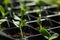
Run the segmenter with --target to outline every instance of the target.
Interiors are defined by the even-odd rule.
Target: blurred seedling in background
[[[1,5],[0,6],[0,12],[2,16],[0,17],[3,19],[0,19],[0,27],[1,29],[1,24],[6,21],[7,21],[6,16],[7,15],[10,13],[11,8],[7,8],[7,12],[5,12],[5,8]],[[4,0],[3,4],[4,3],[6,5],[8,5],[10,2],[10,0]]]
[[[58,37],[58,35],[59,34],[55,33],[52,35],[51,36],[50,32],[47,32],[49,31],[42,26],[41,16],[41,12],[37,12],[37,14],[40,16],[36,19],[38,20],[38,24],[40,25],[40,30],[39,30],[42,35],[47,37],[48,40],[50,40],[54,39]],[[38,1],[34,0],[35,3],[38,4],[39,7],[40,2],[39,1],[41,0],[36,0]]]
[[[10,15],[11,9],[12,8],[8,7],[9,3],[10,5],[11,0],[4,0],[3,2],[5,6],[7,6],[6,8],[1,5],[0,6],[0,11],[3,18],[7,16],[9,13]]]
[[[20,29],[20,32],[21,38],[24,38],[24,34],[22,30],[22,27],[26,24],[27,20],[25,18],[24,20],[22,19],[25,14],[26,16],[26,11],[30,10],[29,9],[29,7],[25,7],[24,5],[24,1],[22,2],[20,2],[20,10],[21,8],[20,12],[21,18],[19,18],[19,17],[14,14],[16,13],[13,13],[14,17],[15,20],[19,20],[19,23],[17,24],[15,24],[17,22],[13,20],[13,23]]]

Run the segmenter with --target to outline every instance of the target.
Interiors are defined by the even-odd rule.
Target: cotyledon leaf
[[[0,11],[3,17],[5,14],[4,15],[5,11],[3,7],[3,6],[0,5]]]
[[[58,33],[54,33],[49,39],[50,40],[55,39],[60,35]]]
[[[41,27],[40,32],[43,36],[51,37],[51,34],[46,30],[48,29],[42,28]]]

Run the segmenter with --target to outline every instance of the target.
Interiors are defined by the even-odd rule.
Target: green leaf
[[[24,8],[24,2],[20,2],[20,7],[22,11]]]
[[[5,12],[4,8],[2,8],[4,7],[0,5],[0,10],[1,12]]]
[[[14,15],[14,19],[17,20],[21,20],[18,16]]]
[[[49,39],[49,40],[56,39],[59,35],[60,34],[54,33]]]
[[[8,21],[5,19],[0,19],[0,23],[1,25],[4,21]]]
[[[16,21],[12,20],[14,25],[17,27],[19,27],[19,21]]]
[[[29,9],[29,7],[23,7],[23,9],[21,9],[21,16],[26,15],[26,13]]]
[[[21,18],[19,27],[22,27],[24,24],[25,26],[25,24],[27,20],[22,20]]]
[[[29,9],[29,7],[25,7],[24,5],[26,4],[23,2],[20,3],[21,12],[21,16],[25,15],[26,11],[30,10]]]
[[[0,11],[3,17],[5,15],[5,11],[3,7],[3,6],[0,5]]]
[[[5,10],[4,7],[0,5],[0,11],[3,17],[5,17],[8,13],[9,15],[10,11],[7,11],[5,14]]]
[[[51,34],[46,30],[48,29],[42,28],[41,27],[40,32],[43,36],[51,37]]]
[[[4,4],[6,4],[6,5],[10,3],[12,1],[10,0],[4,0]]]
[[[26,20],[21,21],[23,22],[23,25],[28,21]]]

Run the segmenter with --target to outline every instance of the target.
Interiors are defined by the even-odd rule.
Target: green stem
[[[41,23],[40,26],[40,30],[43,28]]]
[[[22,22],[20,25],[20,30],[21,38],[25,37],[23,35],[22,26]]]
[[[40,29],[42,29],[42,27],[41,16],[39,16],[40,20],[39,18],[40,22],[40,23],[39,26],[40,24]],[[39,15],[41,15],[40,13]]]
[[[23,34],[21,26],[20,29],[21,38],[23,38]]]

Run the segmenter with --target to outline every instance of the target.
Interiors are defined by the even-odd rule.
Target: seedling
[[[38,13],[39,16],[37,20],[38,20],[38,24],[40,25],[40,30],[39,30],[42,35],[48,37],[48,40],[50,40],[54,39],[58,37],[58,34],[56,33],[55,32],[52,36],[48,31],[48,30],[43,27],[42,28],[41,16],[41,12]],[[53,36],[54,36],[54,37],[53,38]]]
[[[56,33],[52,35],[48,32],[48,30],[43,27],[42,28],[41,16],[41,12],[36,13],[40,16],[38,17],[37,21],[38,19],[38,23],[40,26],[40,30],[39,30],[42,35],[48,37],[48,40],[50,40],[54,39],[58,37],[58,34]],[[36,0],[39,1],[35,4],[38,4],[38,7],[40,3],[39,0]],[[53,36],[54,36],[54,37],[53,38]]]
[[[0,19],[0,27],[1,29],[1,24],[5,21],[7,21],[5,18],[6,16],[7,15],[10,13],[11,8],[8,8],[6,13],[5,11],[5,8],[1,5],[0,6],[0,12],[1,14],[3,19]],[[4,4],[7,5],[10,3],[10,0],[4,0]]]
[[[26,7],[24,3],[25,2],[20,2],[20,7],[21,11],[20,9],[21,13],[20,13],[23,18],[23,15],[26,15],[26,13],[29,9],[29,7]]]
[[[23,26],[26,22],[26,20],[21,20],[21,21],[19,26],[21,35],[22,39],[24,37],[23,34],[24,36],[22,29]]]
[[[21,11],[20,15],[21,13],[21,18],[17,17],[18,16],[14,15],[15,18],[13,18],[19,20],[19,25],[17,25],[14,23],[16,26],[20,28],[20,33],[22,39],[24,36],[22,29],[23,25],[24,26],[26,22],[27,21],[22,19],[24,15],[27,15],[25,14],[26,12],[29,8],[30,7],[25,7],[24,4],[24,2],[20,2],[20,7]],[[41,16],[41,12],[36,13],[39,15],[38,19],[37,17],[38,23],[40,26],[40,30],[39,31],[42,35],[47,37],[48,40],[50,40],[54,39],[58,37],[58,34],[56,33],[52,35],[48,32],[48,30],[43,27],[42,28]],[[3,17],[4,17],[9,13],[11,9],[10,8],[8,12],[5,12],[4,7],[3,8],[0,4],[0,11]],[[39,8],[39,6],[41,1],[39,0],[35,1],[37,0],[34,0],[34,1]],[[11,0],[4,0],[5,5],[8,5],[9,4]],[[2,20],[0,23],[1,24],[2,24]],[[5,19],[3,22],[6,21]],[[15,22],[14,20],[13,22]],[[1,25],[0,24],[0,26],[1,26]]]
[[[0,11],[2,15],[3,19],[7,14],[9,14],[10,11],[5,12],[5,11],[4,7],[0,5]],[[9,7],[8,10],[10,10]]]
[[[21,13],[21,18],[19,27],[20,29],[21,37],[23,38],[24,37],[22,29],[22,27],[26,22],[27,21],[22,19],[25,14],[26,16],[26,12],[29,8],[24,6],[24,2],[22,2],[20,3]]]
[[[3,16],[1,17],[5,19],[0,19],[1,22],[0,25],[2,24],[2,22],[6,21],[5,16],[6,18],[6,15],[10,13],[10,9],[8,7],[8,11],[6,13],[4,7],[0,5],[0,11],[2,15]],[[0,27],[1,29],[1,26]]]
[[[15,15],[16,18],[14,19],[18,18],[19,22],[17,22],[13,20],[13,22],[16,26],[16,27],[20,28],[20,34],[22,39],[24,36],[22,29],[23,25],[24,26],[26,22],[26,20],[21,19]],[[18,23],[18,24],[17,25],[17,23]]]
[[[2,15],[3,19],[8,13],[9,15],[11,8],[7,8],[7,12],[5,12],[5,8],[4,7],[0,5],[0,11]],[[4,0],[4,4],[7,6],[10,2],[12,0]]]
[[[27,20],[25,18],[24,20],[22,19],[25,14],[26,16],[26,12],[29,8],[24,6],[24,2],[20,2],[20,7],[21,11],[20,9],[21,14],[20,12],[21,18],[19,18],[19,17],[15,15],[15,12],[14,15],[14,19],[19,20],[19,24],[16,25],[15,23],[16,23],[13,19],[13,22],[16,26],[20,28],[20,34],[22,39],[24,36],[24,32],[23,34],[22,28],[25,24]]]
[[[41,16],[41,12],[38,13],[39,16],[37,20],[38,20],[38,24],[40,25],[40,30],[39,30],[41,34],[45,36],[50,37],[52,35],[47,31],[48,30],[42,27]]]

